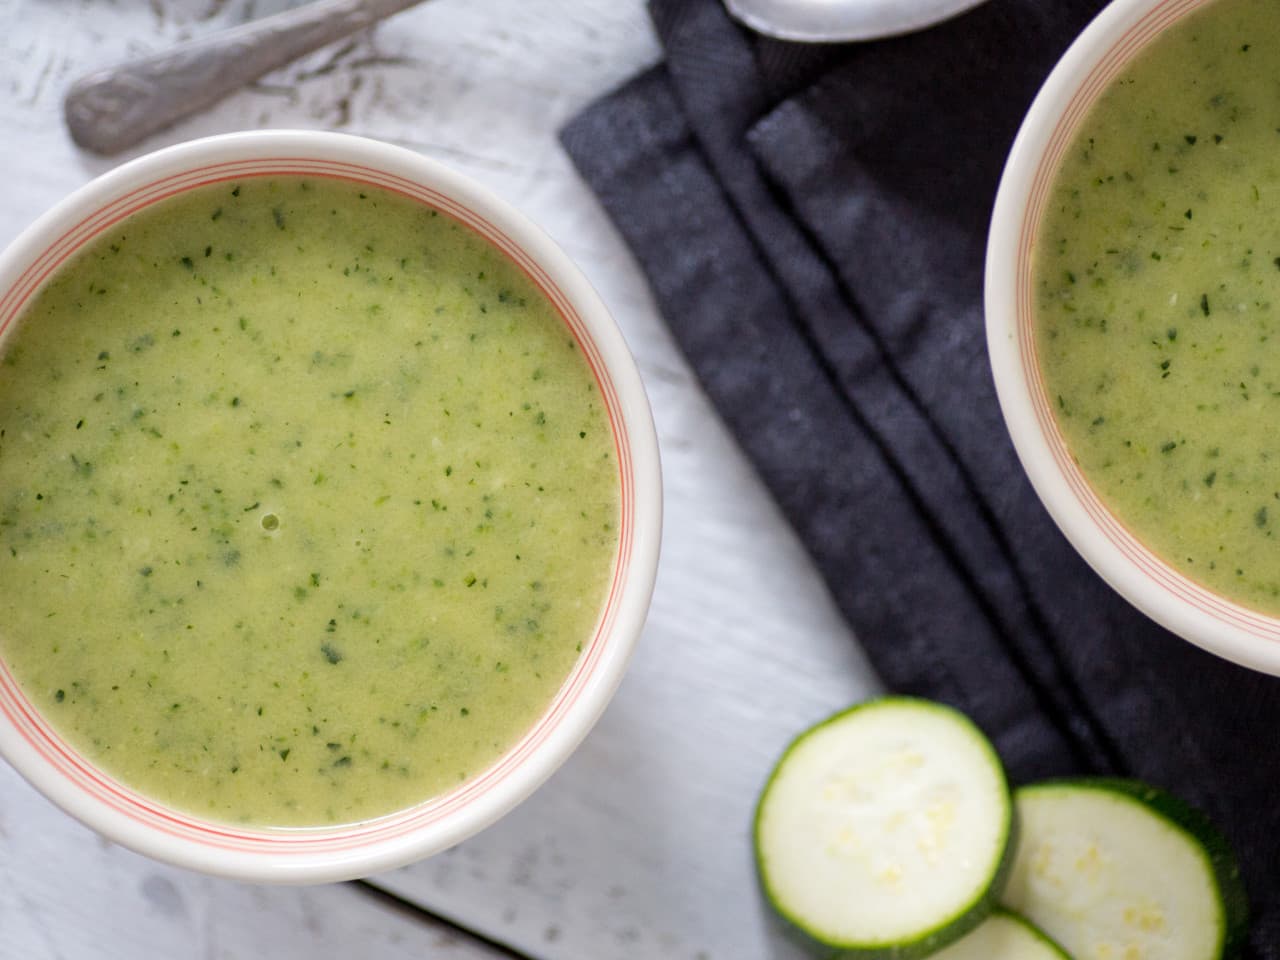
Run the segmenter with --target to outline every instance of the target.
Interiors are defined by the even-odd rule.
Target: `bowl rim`
[[[315,883],[349,879],[401,866],[451,847],[490,824],[526,798],[566,760],[598,720],[621,681],[644,624],[656,576],[661,534],[662,496],[658,444],[648,400],[634,360],[612,315],[582,272],[546,233],[511,205],[471,179],[425,156],[381,141],[328,131],[274,130],[223,134],[178,144],[127,162],[80,187],[29,226],[0,255],[0,344],[23,303],[84,242],[138,208],[203,184],[257,176],[300,174],[355,180],[408,195],[463,223],[512,260],[545,292],[578,342],[600,388],[613,433],[622,486],[620,535],[613,582],[595,633],[539,721],[491,766],[447,793],[406,810],[356,824],[309,828],[247,828],[204,819],[151,801],[97,769],[60,738],[21,693],[7,668],[0,662],[0,753],[25,779],[66,812],[113,841],[155,859],[210,874],[254,882]]]
[[[1029,109],[1009,153],[997,193],[988,239],[984,284],[987,345],[999,403],[1017,454],[1036,492],[1059,528],[1089,565],[1139,610],[1176,634],[1207,651],[1253,669],[1280,676],[1280,621],[1221,596],[1171,567],[1129,530],[1091,489],[1066,447],[1039,375],[1030,323],[1029,263],[1036,229],[1051,179],[1076,127],[1108,82],[1163,29],[1216,0],[1113,0],[1083,31],[1054,67]]]

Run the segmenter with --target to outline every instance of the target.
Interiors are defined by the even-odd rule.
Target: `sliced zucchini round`
[[[846,957],[912,959],[928,955],[976,927],[992,910],[1011,861],[1012,801],[1003,767],[989,741],[965,715],[945,705],[904,697],[886,697],[853,707],[802,733],[783,754],[766,785],[757,807],[754,834],[757,866],[764,894],[786,922],[829,951]]]
[[[998,909],[971,932],[933,955],[933,960],[1073,960],[1065,951],[1026,919],[1010,911]]]
[[[1100,778],[1044,782],[1020,788],[1014,793],[1020,831],[1013,871],[1004,894],[1004,903],[1027,917],[1076,957],[1140,957],[1144,960],[1219,960],[1233,955],[1244,939],[1248,909],[1236,862],[1222,837],[1204,817],[1165,791],[1135,781]]]

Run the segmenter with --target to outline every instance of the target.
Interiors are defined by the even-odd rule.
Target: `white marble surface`
[[[648,386],[663,449],[667,520],[658,586],[640,650],[616,700],[577,755],[529,802],[496,826],[452,851],[372,882],[522,955],[550,960],[775,960],[792,955],[769,925],[755,889],[748,836],[752,806],[766,772],[787,740],[804,725],[875,690],[875,682],[794,537],[709,406],[666,331],[636,265],[556,142],[555,130],[577,110],[660,55],[640,0],[434,0],[345,43],[318,52],[134,151],[216,132],[255,127],[327,128],[378,137],[440,159],[480,180],[542,224],[584,268],[622,325]],[[304,890],[251,888],[160,866],[105,843],[52,808],[6,768],[0,768],[0,958],[336,956],[472,958],[502,955],[347,885]],[[291,5],[285,0],[0,0],[0,17],[11,27],[0,36],[0,180],[7,186],[0,212],[0,245],[64,194],[117,162],[77,152],[61,127],[61,93],[86,70]]]

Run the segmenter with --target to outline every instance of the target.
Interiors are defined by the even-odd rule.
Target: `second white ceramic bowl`
[[[1056,423],[1038,366],[1033,329],[1031,267],[1036,233],[1056,170],[1077,126],[1098,96],[1129,61],[1171,26],[1214,0],[1116,0],[1097,17],[1062,57],[1033,103],[1012,148],[999,189],[989,237],[985,283],[987,335],[991,363],[1001,407],[1019,456],[1035,489],[1060,528],[1089,564],[1131,603],[1176,634],[1222,657],[1271,674],[1280,674],[1280,620],[1243,607],[1187,578],[1147,548],[1108,508],[1091,487],[1070,454]]]

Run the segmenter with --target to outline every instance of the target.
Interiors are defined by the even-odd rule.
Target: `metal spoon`
[[[319,0],[175,47],[167,51],[87,75],[72,86],[64,101],[65,118],[74,142],[97,153],[112,154],[128,148],[185,117],[212,104],[267,73],[329,43],[366,27],[423,0]]]

